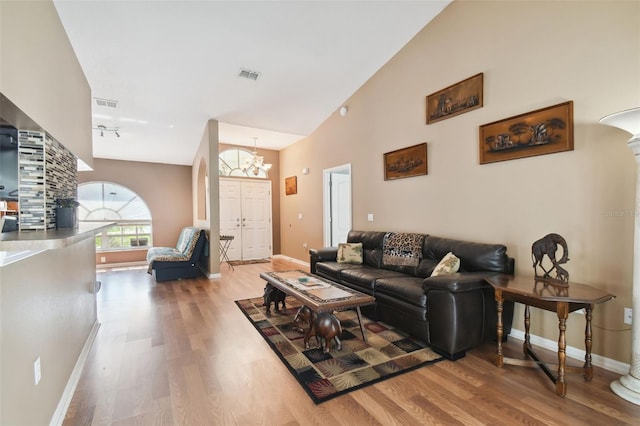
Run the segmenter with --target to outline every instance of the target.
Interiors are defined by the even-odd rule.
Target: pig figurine
[[[316,343],[324,353],[330,353],[332,342],[335,342],[337,351],[341,350],[341,343],[340,338],[342,331],[340,322],[336,316],[328,312],[320,313],[316,313],[306,306],[302,306],[298,311],[294,319],[294,324],[302,333],[305,330],[299,325],[305,323],[309,324],[309,328],[305,335],[304,339],[305,349],[310,349],[309,341],[312,335],[316,337]]]
[[[282,305],[282,310],[286,310],[285,298],[287,294],[268,283],[267,283],[264,289],[263,300],[264,298],[264,306],[267,306],[266,312],[267,316],[271,314],[271,303],[273,302],[275,308],[275,312],[278,313],[280,312],[279,303],[283,304]]]

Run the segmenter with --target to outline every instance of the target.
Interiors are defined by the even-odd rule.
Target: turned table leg
[[[558,359],[558,373],[556,381],[556,393],[561,396],[565,396],[567,391],[565,376],[566,348],[566,338],[565,334],[566,330],[566,321],[568,317],[568,304],[565,302],[561,302],[557,304],[557,314],[559,321]]]
[[[528,349],[531,349],[530,338],[530,323],[531,325],[530,316],[530,305],[525,305],[524,315],[525,337],[524,335],[523,351],[525,356],[529,355],[528,354]]]
[[[586,325],[585,330],[585,348],[586,352],[585,357],[585,363],[583,367],[584,372],[583,373],[584,378],[588,381],[591,381],[593,377],[592,356],[591,357],[592,343],[592,314],[593,304],[585,308]]]
[[[502,293],[499,289],[495,289],[495,297],[497,309],[497,346],[496,365],[501,368],[504,364],[504,360],[502,347],[503,327],[503,302]]]

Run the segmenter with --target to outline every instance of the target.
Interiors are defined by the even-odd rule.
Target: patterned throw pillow
[[[456,273],[459,269],[460,265],[460,259],[450,252],[446,255],[445,255],[432,272],[431,276],[445,275],[450,274]]]
[[[337,258],[337,263],[362,264],[363,262],[363,247],[362,243],[340,243],[338,247]]]

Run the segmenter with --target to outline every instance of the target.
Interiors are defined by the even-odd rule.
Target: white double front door
[[[230,179],[220,177],[220,235],[232,235],[234,238],[227,252],[230,260],[244,260],[268,258],[272,256],[272,233],[271,216],[272,212],[271,199],[271,182],[263,180],[259,181],[251,180]]]

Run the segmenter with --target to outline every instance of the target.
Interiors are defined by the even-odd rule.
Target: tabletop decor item
[[[76,228],[78,227],[77,212],[77,208],[79,204],[74,198],[60,198],[55,200],[56,226],[57,229]]]
[[[573,102],[570,101],[505,119],[480,126],[479,147],[480,164],[502,161],[573,150],[574,146],[573,133]]]
[[[429,124],[471,111],[483,107],[483,73],[480,73],[427,96],[427,114],[426,118],[427,124]]]
[[[534,242],[532,246],[532,258],[535,277],[550,284],[564,286],[568,286],[569,278],[569,272],[559,265],[566,263],[569,259],[568,254],[568,247],[565,239],[557,233],[551,233]],[[548,270],[544,267],[542,262],[545,254],[551,262],[552,266]],[[559,246],[563,251],[562,257],[556,260],[556,252]],[[538,271],[538,266],[544,273],[539,275]],[[555,270],[555,278],[550,274]]]

